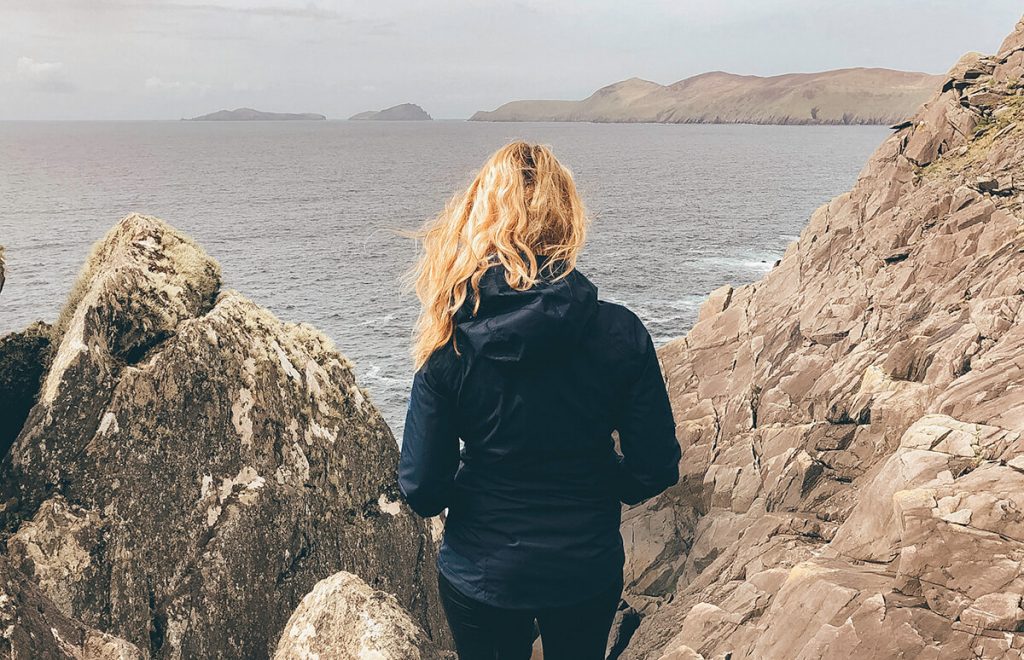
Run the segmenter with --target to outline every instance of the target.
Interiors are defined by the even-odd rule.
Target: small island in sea
[[[313,113],[286,113],[266,112],[248,108],[239,108],[232,110],[222,110],[188,119],[186,121],[270,121],[293,120],[314,120],[318,121],[327,120],[325,115]]]
[[[418,105],[410,103],[404,103],[378,111],[369,111],[361,112],[350,117],[349,120],[396,121],[425,121],[432,120],[432,117]]]

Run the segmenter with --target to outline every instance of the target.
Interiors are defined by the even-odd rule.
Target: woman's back
[[[598,301],[595,286],[575,268],[588,220],[571,175],[546,147],[515,142],[494,153],[474,180],[422,233],[424,251],[413,273],[422,307],[413,351],[416,366],[399,467],[399,486],[413,510],[426,517],[449,510],[438,560],[440,593],[461,658],[528,658],[535,619],[549,660],[603,658],[606,638],[622,587],[623,550],[619,530],[621,503],[636,503],[676,483],[680,454],[666,391],[651,338],[637,317],[623,307]],[[618,431],[620,456],[613,441],[613,431]]]
[[[401,485],[413,507],[430,513],[446,505],[449,509],[440,561],[443,572],[466,593],[501,607],[520,608],[557,605],[583,599],[621,578],[622,546],[619,531],[621,499],[638,500],[636,477],[619,464],[611,433],[628,423],[629,441],[644,443],[630,458],[637,460],[643,492],[651,495],[676,482],[679,456],[672,417],[649,336],[636,316],[621,306],[598,301],[596,288],[578,270],[555,282],[545,282],[523,292],[509,288],[500,265],[487,271],[480,283],[480,305],[475,316],[466,309],[457,314],[454,341],[435,353],[417,380],[407,420]],[[441,471],[424,461],[417,446],[434,433],[441,410],[449,433],[465,442],[451,490],[422,483]],[[639,420],[629,406],[639,398],[647,402],[648,412]],[[451,462],[455,441],[443,461]],[[444,493],[445,499],[430,498],[429,493]]]

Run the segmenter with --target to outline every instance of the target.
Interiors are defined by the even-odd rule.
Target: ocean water
[[[579,268],[596,283],[603,298],[625,304],[639,314],[659,344],[687,332],[704,297],[720,285],[752,282],[768,271],[817,206],[850,187],[867,158],[888,132],[882,127],[821,127],[432,122],[336,122],[242,123],[150,122],[0,122],[0,244],[7,245],[8,279],[0,300],[0,334],[19,329],[37,318],[53,322],[92,243],[129,211],[157,215],[195,237],[222,264],[225,282],[286,320],[310,322],[327,333],[356,364],[358,378],[400,438],[412,370],[408,350],[417,301],[398,281],[416,255],[416,246],[395,231],[414,228],[437,212],[457,189],[467,184],[489,153],[514,137],[547,143],[573,171],[594,221]]]

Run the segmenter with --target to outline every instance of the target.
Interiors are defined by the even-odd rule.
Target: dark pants
[[[460,592],[439,572],[439,587],[442,603],[453,635],[460,660],[527,660],[531,657],[535,620],[539,626],[545,660],[604,660],[610,627],[621,596],[622,585],[618,584],[590,599],[571,606],[530,610],[514,610],[497,608],[472,599]]]

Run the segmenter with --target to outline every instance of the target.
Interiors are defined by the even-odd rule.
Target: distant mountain
[[[240,108],[233,110],[222,110],[192,118],[187,121],[270,121],[293,120],[326,120],[326,115],[311,113],[283,113],[265,112],[249,108]]]
[[[365,111],[349,117],[349,120],[399,121],[420,120],[432,120],[432,117],[418,105],[410,103],[405,103],[377,111]]]
[[[877,68],[853,68],[814,73],[797,73],[766,77],[733,74],[719,71],[702,74],[665,86],[636,77],[607,86],[582,101],[525,100],[509,102],[492,111],[479,111],[470,118],[476,121],[578,121],[601,122],[716,123],[785,124],[895,124],[909,117],[941,84],[942,76]]]

